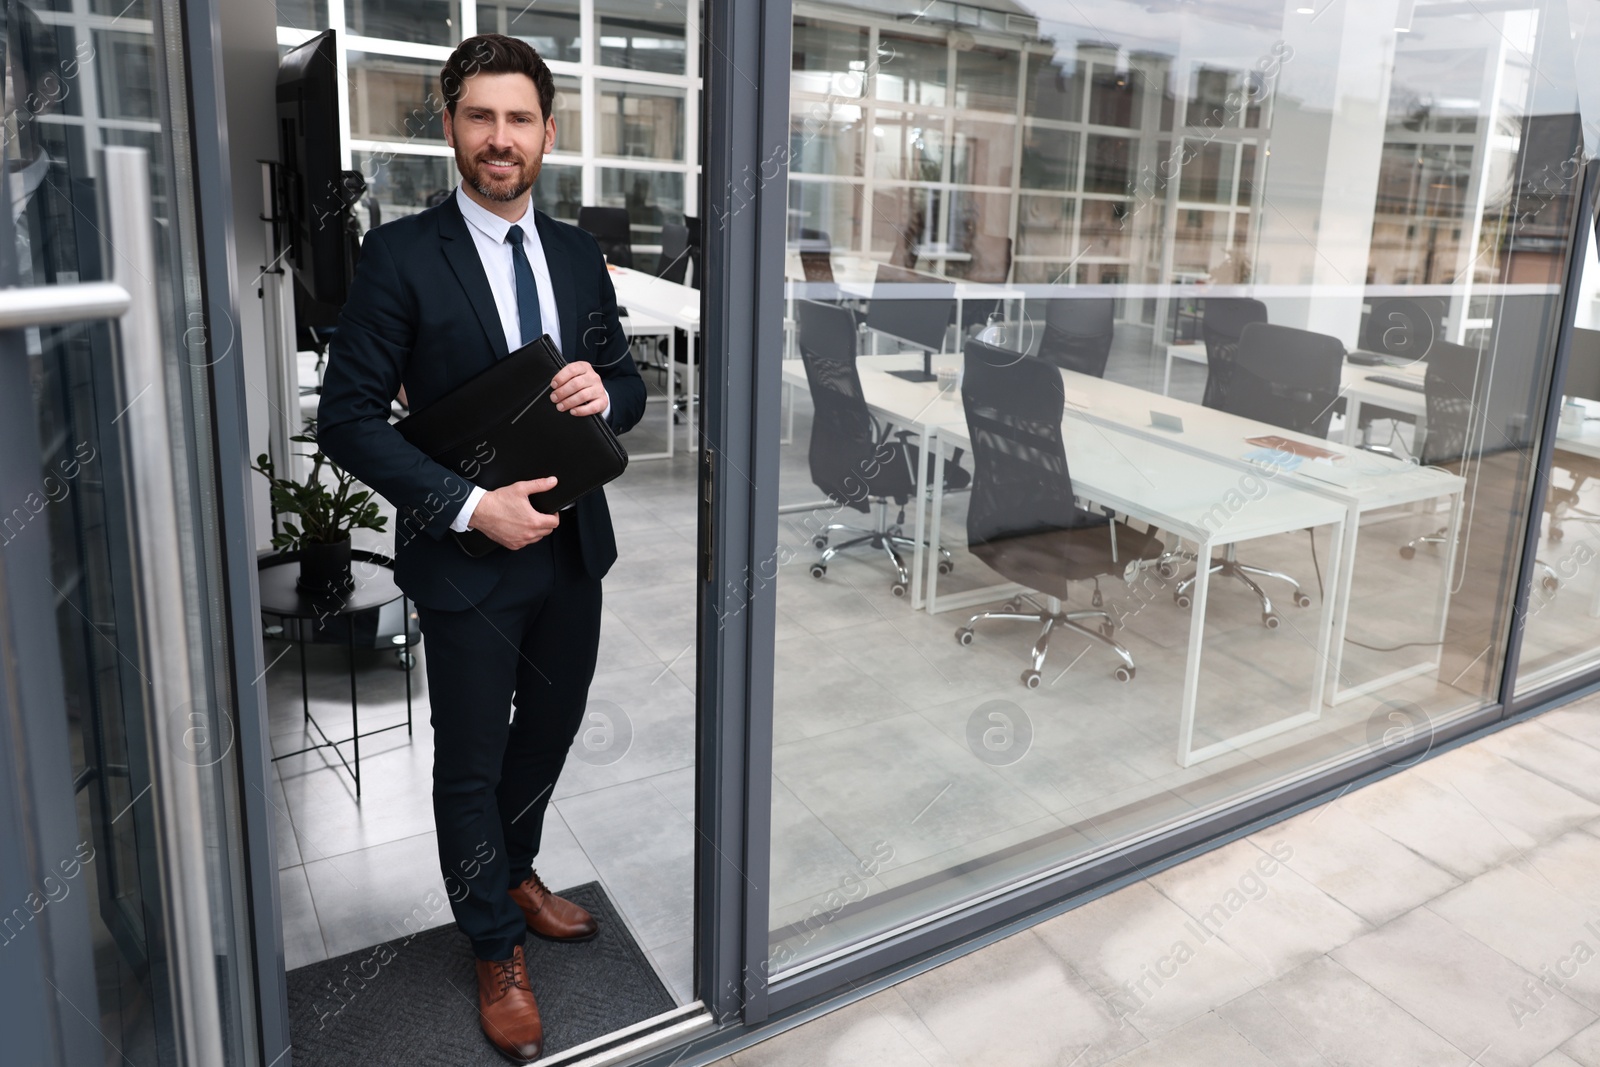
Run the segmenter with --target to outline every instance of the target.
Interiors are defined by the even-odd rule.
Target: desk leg
[[[1192,602],[1188,651],[1181,706],[1180,733],[1178,749],[1178,763],[1186,768],[1195,763],[1193,741],[1198,698],[1204,623],[1207,602],[1212,544],[1208,541],[1197,543],[1197,569]]]
[[[408,738],[413,735],[413,719],[412,686],[411,682],[412,674],[419,659],[408,644],[402,646],[404,655],[410,657],[411,665],[405,669],[405,680]],[[410,615],[408,598],[402,595],[402,612],[403,634],[409,643],[409,623]]]
[[[916,484],[914,522],[914,543],[911,573],[911,598],[913,610],[922,608],[925,568],[928,572],[933,569],[932,561],[925,558],[923,543],[926,533],[926,516],[925,487],[929,485],[930,470],[936,473],[938,469],[936,461],[930,455],[933,440],[928,423],[922,423],[919,442],[919,467]]]
[[[923,604],[931,615],[935,613],[937,590],[938,569],[937,562],[940,558],[940,537],[942,525],[943,479],[939,477],[933,480],[931,511],[928,524],[929,558],[926,580],[927,584]],[[935,427],[930,432],[925,429],[925,452],[938,450],[942,462],[942,443],[938,431]]]
[[[667,336],[668,345],[667,360],[667,428],[666,455],[669,459],[674,455],[675,432],[674,422],[675,418],[676,376],[676,329],[669,329]]]
[[[360,734],[358,716],[356,669],[354,658],[354,617],[347,619],[347,645],[349,676],[352,706],[352,740],[354,748],[353,775],[355,783],[356,795],[359,801],[361,793],[360,762]]]
[[[306,620],[302,619],[295,619],[296,625],[299,655],[300,675],[302,686],[303,714],[303,726],[310,724],[309,709],[309,700],[304,627]]]
[[[1339,704],[1344,686],[1343,661],[1349,617],[1349,607],[1353,594],[1354,564],[1360,525],[1359,507],[1353,503],[1348,506],[1341,534],[1343,541],[1343,551],[1335,550],[1337,562],[1334,574],[1332,630],[1325,659],[1328,664],[1327,699],[1329,704]]]
[[[1170,396],[1170,381],[1174,358],[1169,347],[1166,352],[1164,376],[1163,380],[1162,393],[1163,396]]]
[[[686,332],[688,379],[686,383],[686,407],[688,422],[688,430],[687,443],[691,450],[698,451],[698,437],[696,431],[696,410],[698,397],[697,376],[698,332]]]
[[[1360,421],[1361,400],[1357,397],[1350,395],[1345,396],[1346,403],[1345,422],[1343,429],[1343,443],[1353,446],[1360,445],[1358,426]]]

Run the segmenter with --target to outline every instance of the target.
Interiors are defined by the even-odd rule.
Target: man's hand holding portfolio
[[[517,482],[487,493],[479,500],[470,517],[469,528],[478,530],[503,547],[516,550],[537,542],[555,530],[559,524],[559,517],[538,512],[530,505],[529,496],[555,488],[557,480],[554,476]]]
[[[609,398],[599,375],[589,363],[584,361],[573,361],[562,368],[551,381],[551,397],[558,409],[579,416],[604,413],[609,405]]]

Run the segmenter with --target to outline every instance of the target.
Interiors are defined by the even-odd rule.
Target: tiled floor
[[[1262,1067],[1266,1065],[1600,1067],[1600,698],[1592,698],[1434,759],[1045,922],[724,1059],[716,1067],[972,1066]]]

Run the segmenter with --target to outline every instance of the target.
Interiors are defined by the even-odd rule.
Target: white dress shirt
[[[508,351],[514,351],[537,338],[523,336],[517,307],[513,251],[505,238],[513,223],[487,210],[469,197],[459,185],[455,195],[486,274],[508,345]],[[530,198],[525,214],[515,224],[522,226],[522,244],[537,284],[542,331],[549,335],[559,353],[561,346],[560,323],[549,268],[535,222],[535,212]],[[475,485],[450,527],[457,532],[464,532],[478,503],[487,492]],[[609,398],[601,416],[609,415]]]

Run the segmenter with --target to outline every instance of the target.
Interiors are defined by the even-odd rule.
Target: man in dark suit
[[[331,350],[319,411],[318,442],[327,454],[395,505],[397,512],[396,580],[418,606],[425,647],[435,749],[433,795],[440,860],[458,926],[471,940],[478,967],[481,1024],[494,1045],[513,1059],[532,1060],[542,1049],[542,1029],[523,960],[524,933],[568,941],[595,936],[595,920],[582,908],[549,892],[532,868],[546,806],[584,711],[597,656],[603,578],[617,554],[604,492],[593,492],[556,516],[535,512],[527,497],[554,484],[543,477],[487,492],[408,445],[389,422],[390,403],[403,385],[412,410],[421,410],[542,332],[551,335],[568,363],[553,381],[549,400],[575,416],[602,414],[620,434],[644,413],[645,387],[628,353],[607,268],[593,238],[532,209],[530,190],[555,136],[552,74],[534,50],[519,40],[490,33],[464,41],[441,71],[445,133],[464,181],[444,203],[369,231]],[[468,557],[447,533],[471,528],[503,546],[480,558]]]

